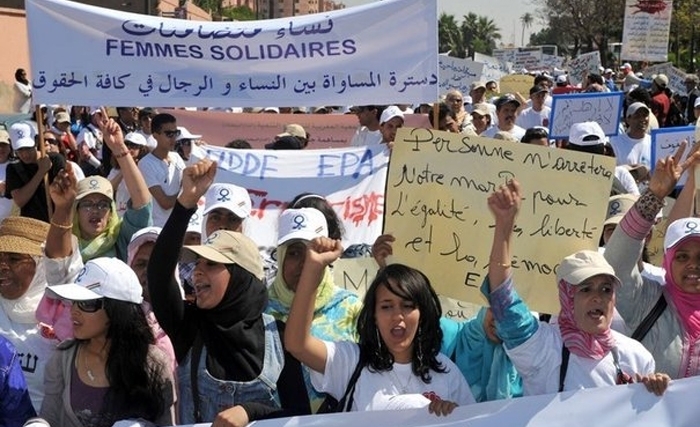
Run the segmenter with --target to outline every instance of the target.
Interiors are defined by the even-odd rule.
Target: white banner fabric
[[[383,146],[334,149],[304,150],[238,150],[204,145],[205,156],[219,163],[215,181],[229,183],[246,188],[252,200],[253,210],[251,216],[244,222],[244,233],[250,237],[261,247],[275,247],[277,240],[277,219],[282,209],[298,194],[307,192],[324,196],[335,209],[345,229],[344,246],[353,243],[372,243],[381,234],[383,223],[384,199],[389,153]]]
[[[35,103],[89,105],[132,105],[166,107],[262,107],[267,106],[350,105],[432,102],[438,97],[437,6],[435,0],[390,0],[324,13],[260,21],[209,22],[174,19],[128,13],[62,0],[26,0],[26,6]],[[63,46],[80,55],[69,54],[55,46]]]

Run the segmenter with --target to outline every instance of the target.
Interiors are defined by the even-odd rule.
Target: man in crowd
[[[81,130],[76,139],[79,155],[79,164],[81,168],[86,176],[98,175],[104,172],[102,168],[103,142],[103,137],[102,132],[99,127],[99,123],[102,119],[102,113],[100,107],[92,107],[90,114],[90,122],[86,127]]]
[[[663,74],[659,74],[653,78],[651,89],[652,101],[651,109],[657,119],[660,127],[665,127],[667,124],[667,118],[669,114],[671,102],[669,97],[666,91],[669,81],[667,76]]]
[[[531,102],[531,106],[520,111],[516,121],[517,125],[525,129],[541,126],[548,127],[549,123],[549,117],[551,113],[551,108],[545,105],[545,101],[549,93],[549,88],[541,83],[532,87],[529,92]]]
[[[350,145],[355,147],[360,146],[376,145],[381,143],[382,139],[379,122],[383,108],[376,105],[365,105],[356,108],[356,113],[360,126],[355,133],[351,140]]]
[[[611,138],[610,142],[612,146],[617,161],[617,165],[644,165],[651,170],[651,138],[647,131],[649,124],[650,110],[643,102],[635,102],[627,107],[625,118],[627,129],[626,133],[621,133]]]
[[[153,150],[157,145],[157,140],[153,137],[152,132],[151,124],[152,120],[158,113],[156,110],[150,107],[146,107],[139,110],[138,115],[138,122],[140,126],[140,129],[134,132],[141,134],[146,139],[149,150]]]
[[[519,142],[525,134],[525,129],[516,125],[515,121],[516,117],[516,112],[521,104],[513,95],[507,94],[497,99],[495,103],[497,118],[498,116],[498,122],[497,126],[493,126],[485,131],[481,136],[493,138],[498,131],[503,131],[512,134]]]
[[[687,74],[684,82],[685,84],[687,95],[687,99],[685,111],[686,119],[688,123],[695,123],[696,119],[696,116],[694,112],[695,106],[695,102],[700,94],[700,89],[698,88],[698,84],[700,80],[696,74]]]
[[[138,162],[138,166],[153,198],[155,201],[152,214],[154,226],[163,227],[176,201],[181,185],[181,180],[185,164],[181,157],[174,150],[177,139],[180,134],[175,117],[166,113],[155,115],[151,123],[153,135],[157,142],[157,147]]]
[[[380,118],[380,132],[382,136],[382,143],[387,144],[389,148],[393,147],[396,134],[398,129],[402,127],[404,123],[404,114],[397,106],[391,105],[384,109]]]

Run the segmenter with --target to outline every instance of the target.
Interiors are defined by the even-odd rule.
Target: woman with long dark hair
[[[71,303],[71,317],[75,340],[63,342],[50,361],[45,374],[46,393],[40,413],[52,425],[67,427],[108,427],[122,419],[143,419],[158,425],[174,425],[174,398],[172,373],[162,352],[158,349],[142,308],[142,289],[134,272],[123,262],[114,258],[97,258],[87,263],[73,284],[49,286],[48,291]]]

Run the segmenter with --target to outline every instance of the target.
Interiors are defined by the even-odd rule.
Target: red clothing
[[[552,93],[553,95],[562,94],[577,93],[581,92],[581,88],[569,85],[565,86],[556,86],[552,89]]]
[[[670,99],[664,92],[660,92],[652,97],[652,101],[651,110],[656,117],[659,123],[659,126],[662,127],[666,126],[666,119],[668,115],[670,108]]]

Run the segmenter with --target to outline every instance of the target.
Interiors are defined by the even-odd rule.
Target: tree
[[[256,19],[255,12],[247,6],[239,6],[235,7],[231,7],[225,8],[222,11],[222,15],[234,21],[243,21],[254,20]]]
[[[442,13],[439,18],[438,24],[439,52],[444,53],[449,51],[452,56],[464,58],[465,52],[461,30],[454,16]]]
[[[470,13],[464,16],[464,20],[461,27],[463,36],[465,49],[467,50],[467,56],[473,57],[474,52],[478,52],[490,55],[496,47],[496,40],[501,40],[500,30],[495,24],[493,20],[485,16],[478,16],[474,13]]]
[[[534,19],[533,15],[528,12],[519,17],[522,25],[521,46],[525,46],[524,38],[525,32],[526,29],[530,29],[531,28],[534,21]]]

